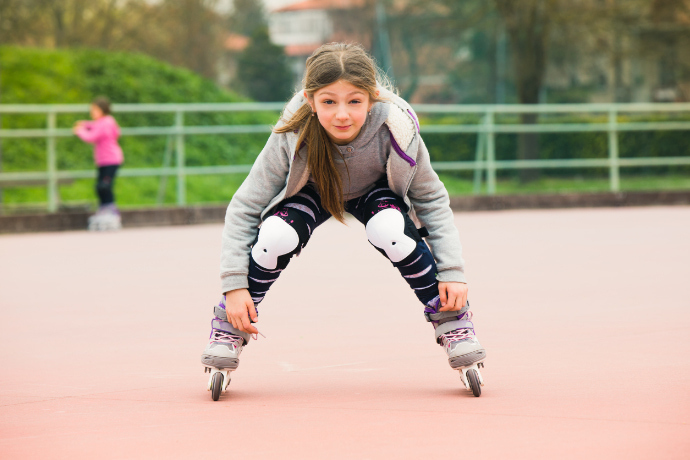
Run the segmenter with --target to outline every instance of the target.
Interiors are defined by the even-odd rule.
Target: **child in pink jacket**
[[[96,191],[99,198],[99,208],[97,213],[89,219],[89,227],[93,229],[101,229],[101,225],[92,225],[101,221],[107,221],[105,227],[109,227],[111,223],[118,228],[120,217],[114,201],[113,188],[114,181],[117,170],[123,162],[123,155],[122,150],[117,141],[120,134],[120,129],[116,121],[110,114],[110,102],[104,96],[94,99],[90,107],[90,114],[93,121],[78,121],[74,128],[74,133],[83,141],[94,144],[94,158],[98,171],[98,176],[96,184]]]

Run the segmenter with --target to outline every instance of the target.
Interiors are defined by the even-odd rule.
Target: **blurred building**
[[[223,42],[223,51],[220,57],[217,68],[217,81],[221,86],[230,87],[232,81],[235,77],[237,70],[237,57],[249,44],[250,38],[241,34],[230,33],[225,38]]]
[[[360,43],[376,57],[379,65],[396,78],[394,82],[404,97],[415,103],[516,103],[517,96],[510,40],[501,24],[501,18],[489,9],[480,20],[464,20],[460,10],[451,10],[448,2],[431,0],[425,5],[409,0],[298,0],[268,12],[269,37],[273,43],[283,47],[293,73],[295,87],[301,82],[307,57],[322,44],[336,41]],[[550,103],[605,102],[651,102],[690,101],[690,54],[684,51],[690,48],[690,0],[578,0],[576,9],[574,4],[560,11],[559,21],[552,24],[540,101]],[[224,64],[219,67],[219,82],[228,85],[234,73],[233,60],[248,44],[248,37],[230,34],[225,40]],[[442,32],[437,30],[436,23],[443,26]],[[628,14],[618,14],[627,8]]]
[[[302,80],[306,59],[322,44],[332,42],[346,42],[359,43],[368,48],[371,41],[371,37],[367,11],[367,2],[363,0],[308,0],[297,2],[271,11],[268,18],[269,34],[272,42],[283,47],[295,76],[295,84]]]

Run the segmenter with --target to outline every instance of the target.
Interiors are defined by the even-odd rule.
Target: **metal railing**
[[[475,133],[478,137],[474,161],[455,161],[433,162],[432,166],[438,171],[474,170],[474,194],[480,193],[484,174],[487,194],[496,194],[496,171],[503,169],[558,168],[609,168],[610,191],[620,190],[620,167],[690,165],[690,157],[619,158],[618,132],[661,130],[690,130],[690,121],[664,121],[620,122],[618,115],[628,113],[690,113],[690,103],[644,103],[637,104],[458,105],[438,105],[422,104],[413,106],[418,114],[450,114],[479,115],[482,122],[475,124],[422,124],[422,133]],[[281,111],[284,103],[224,103],[219,104],[115,104],[112,109],[118,113],[175,113],[175,123],[171,126],[141,127],[122,128],[122,136],[140,136],[161,135],[168,136],[164,165],[158,168],[123,168],[118,174],[124,177],[159,176],[163,178],[174,176],[177,180],[177,205],[186,205],[186,177],[192,175],[247,173],[252,165],[187,166],[185,159],[185,136],[203,134],[227,135],[253,133],[270,133],[272,125],[242,125],[184,126],[184,115],[191,112],[236,112]],[[0,186],[30,181],[45,181],[48,189],[48,210],[53,213],[58,207],[58,181],[95,177],[94,170],[57,170],[56,138],[73,136],[71,129],[57,129],[57,114],[88,112],[88,105],[0,105],[0,114],[46,114],[46,129],[0,129],[0,139],[21,138],[46,138],[46,171],[34,172],[0,172]],[[496,135],[510,133],[572,133],[576,132],[599,132],[608,134],[607,157],[594,159],[496,160]],[[496,122],[496,115],[524,113],[549,114],[607,114],[607,123],[545,123],[525,124]],[[174,140],[175,166],[169,166],[172,145]]]

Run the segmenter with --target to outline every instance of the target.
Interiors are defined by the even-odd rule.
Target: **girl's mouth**
[[[341,131],[345,131],[349,129],[350,128],[349,124],[348,126],[337,126],[336,124],[335,128]]]

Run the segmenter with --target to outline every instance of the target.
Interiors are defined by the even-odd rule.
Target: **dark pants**
[[[365,225],[373,215],[385,209],[395,208],[404,215],[406,227],[417,243],[413,252],[403,259],[393,264],[399,271],[418,298],[426,306],[435,305],[439,296],[436,263],[427,245],[419,235],[407,213],[408,209],[402,198],[396,195],[388,188],[387,181],[383,180],[377,183],[372,191],[345,203],[345,210]],[[273,209],[271,214],[279,217],[295,228],[294,220],[287,217],[292,213],[296,212],[306,224],[306,230],[311,237],[313,230],[332,216],[321,205],[320,198],[313,184],[308,184],[297,194],[283,201]],[[249,292],[255,304],[260,303],[268,290],[286,266],[293,253],[280,260],[276,269],[268,270],[258,265],[250,254],[248,280]],[[387,257],[384,251],[379,249],[382,254]]]
[[[98,167],[98,175],[96,185],[96,191],[101,206],[112,204],[114,201],[113,187],[116,173],[120,165],[108,165],[104,166]]]

